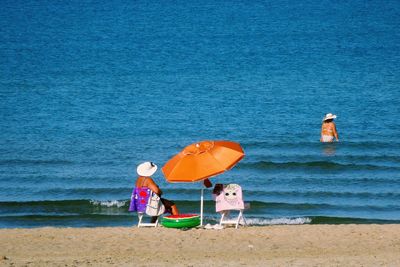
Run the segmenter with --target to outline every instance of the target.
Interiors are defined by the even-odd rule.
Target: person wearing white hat
[[[151,177],[157,170],[157,165],[152,162],[146,162],[139,164],[137,167],[137,171],[138,177],[135,185],[137,188],[146,187],[148,188],[159,196],[161,197],[162,193],[161,189],[158,186]],[[165,207],[165,210],[173,215],[178,215],[179,213],[175,203],[172,201],[168,200],[164,198],[161,198],[161,201]],[[157,220],[156,216],[153,220]]]
[[[331,113],[327,113],[324,117],[322,121],[321,134],[320,142],[333,142],[335,138],[337,142],[338,140],[339,142],[338,136],[337,129],[336,131],[336,126],[333,120],[337,118],[337,116]]]

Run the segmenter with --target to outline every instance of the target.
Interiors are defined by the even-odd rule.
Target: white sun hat
[[[325,121],[331,119],[336,119],[337,117],[337,116],[331,113],[329,113],[325,115],[323,119],[323,121]]]
[[[138,175],[140,176],[144,176],[148,177],[154,174],[157,170],[157,165],[152,162],[145,162],[138,165],[137,170]]]

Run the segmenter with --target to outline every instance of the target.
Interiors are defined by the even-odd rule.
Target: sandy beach
[[[126,228],[122,227],[108,228],[47,228],[25,229],[0,229],[0,251],[1,255],[0,266],[161,266],[400,266],[400,225],[297,225],[295,226],[279,226],[249,227],[238,229],[209,230],[201,229],[182,230],[162,228]]]

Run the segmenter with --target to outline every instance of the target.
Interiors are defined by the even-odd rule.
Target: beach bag
[[[158,195],[152,192],[152,194],[149,198],[145,213],[148,215],[153,216],[158,216],[162,215],[165,211],[165,206],[162,204],[161,199]]]

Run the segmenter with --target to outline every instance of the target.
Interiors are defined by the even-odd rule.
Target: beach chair
[[[153,216],[147,214],[149,202],[154,194],[149,188],[145,187],[140,187],[142,188],[134,188],[131,196],[131,200],[129,210],[131,212],[136,212],[138,217],[138,222],[137,227],[157,227],[159,224],[159,216],[157,216],[157,220],[154,223],[150,222],[144,222],[144,217],[148,217],[152,218]]]
[[[145,215],[147,214],[143,212],[139,212],[137,213],[138,217],[138,222],[137,226],[138,228],[143,227],[157,227],[159,224],[159,216],[157,216],[157,218],[156,222],[153,223],[149,222],[143,222],[143,218],[144,216],[149,217],[149,216]],[[150,216],[150,218],[152,218],[152,216]]]
[[[230,184],[224,185],[220,184],[216,184],[214,191],[214,198],[216,202],[216,212],[219,212],[221,215],[219,225],[235,225],[236,230],[240,223],[247,225],[246,221],[243,214],[245,209],[250,207],[248,203],[244,203],[242,195],[242,190],[240,186],[236,184]],[[232,218],[232,212],[238,212],[237,218]]]

